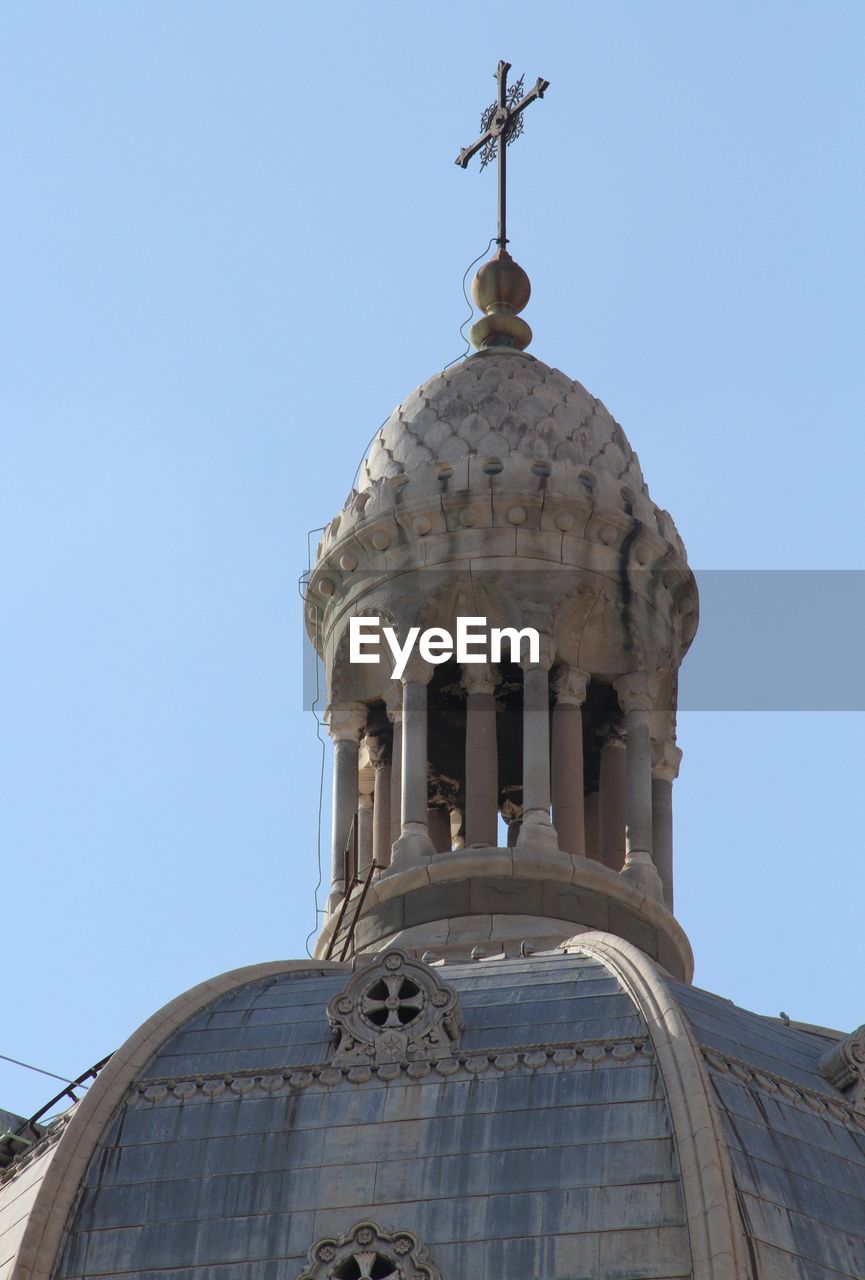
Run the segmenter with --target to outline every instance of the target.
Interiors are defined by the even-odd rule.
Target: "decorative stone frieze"
[[[310,1089],[365,1085],[374,1080],[385,1084],[404,1077],[409,1080],[466,1079],[483,1075],[534,1074],[543,1071],[614,1069],[633,1063],[644,1064],[654,1056],[650,1040],[638,1037],[611,1038],[476,1050],[470,1053],[453,1052],[451,1056],[410,1060],[344,1063],[340,1065],[311,1064],[264,1072],[251,1069],[228,1074],[217,1073],[179,1078],[141,1079],[130,1089],[129,1105],[183,1103],[193,1098],[212,1101],[228,1097],[257,1098]]]
[[[838,1089],[847,1095],[849,1100],[858,1112],[865,1114],[865,1025],[863,1025],[826,1051],[819,1060],[819,1067],[822,1075]]]
[[[458,1041],[462,1027],[457,994],[453,988],[443,983],[434,970],[398,949],[390,949],[354,974],[343,992],[330,1002],[327,1012],[336,1042],[333,1064],[407,1061],[451,1056]]]
[[[299,1280],[440,1280],[440,1274],[433,1264],[426,1248],[411,1231],[399,1229],[385,1230],[372,1221],[356,1223],[345,1235],[324,1238],[316,1242],[309,1251],[309,1267]]]
[[[856,1104],[854,1097],[841,1101],[817,1090],[810,1089],[779,1074],[756,1068],[751,1064],[709,1046],[701,1045],[702,1056],[708,1067],[717,1075],[729,1075],[743,1085],[760,1091],[801,1109],[847,1124],[856,1124],[858,1128],[865,1130],[865,1107]],[[826,1074],[823,1063],[832,1058],[846,1041],[841,1041],[819,1059],[821,1074]],[[848,1041],[865,1030],[861,1027]]]

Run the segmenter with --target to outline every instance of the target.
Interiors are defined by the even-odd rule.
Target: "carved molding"
[[[821,1074],[838,1089],[848,1095],[848,1099],[856,1111],[865,1113],[865,1024],[828,1049],[822,1056],[818,1063]]]
[[[798,1108],[847,1124],[856,1123],[860,1128],[865,1129],[865,1108],[856,1107],[852,1099],[840,1099],[805,1086],[786,1077],[755,1066],[730,1054],[724,1054],[712,1047],[701,1044],[700,1048],[704,1060],[709,1068],[718,1075],[729,1075],[747,1088],[757,1088],[766,1093]],[[823,1058],[829,1057],[839,1046],[834,1046]]]
[[[442,982],[434,969],[397,948],[380,954],[351,977],[344,991],[329,1002],[327,1012],[336,1043],[332,1064],[382,1062],[449,1057],[457,1044],[462,1027],[456,990]]]
[[[331,1089],[340,1085],[362,1085],[374,1079],[386,1084],[403,1076],[416,1081],[435,1077],[467,1079],[486,1074],[535,1073],[544,1070],[581,1070],[612,1069],[636,1062],[644,1064],[653,1059],[652,1048],[648,1039],[623,1037],[477,1050],[470,1053],[459,1052],[447,1057],[397,1062],[293,1065],[282,1070],[248,1070],[229,1073],[143,1079],[133,1086],[128,1097],[129,1104],[167,1105],[173,1101],[180,1103],[197,1096],[212,1100],[227,1097],[264,1097],[291,1091],[301,1092],[316,1086]]]
[[[385,1230],[373,1222],[364,1220],[339,1237],[327,1237],[316,1242],[309,1251],[309,1267],[299,1280],[440,1280],[440,1274],[433,1264],[426,1248],[413,1233],[407,1230]]]

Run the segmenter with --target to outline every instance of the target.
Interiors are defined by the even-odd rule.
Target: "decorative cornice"
[[[366,1083],[374,1078],[388,1083],[402,1076],[414,1081],[436,1076],[470,1078],[487,1073],[504,1074],[520,1071],[534,1073],[547,1067],[595,1069],[602,1062],[613,1067],[628,1064],[639,1058],[647,1062],[654,1057],[649,1037],[624,1037],[481,1049],[436,1059],[427,1058],[394,1062],[332,1065],[325,1063],[269,1069],[247,1069],[234,1072],[141,1079],[129,1090],[128,1101],[156,1103],[171,1101],[183,1102],[195,1096],[212,1100],[227,1093],[237,1096],[272,1096],[279,1093],[303,1091],[317,1085],[327,1089],[346,1084],[353,1085]]]
[[[729,1075],[747,1087],[759,1089],[763,1093],[777,1098],[804,1110],[865,1130],[865,1112],[858,1109],[854,1103],[816,1089],[809,1088],[782,1075],[758,1067],[732,1055],[723,1053],[710,1046],[699,1044],[703,1059],[715,1075]]]

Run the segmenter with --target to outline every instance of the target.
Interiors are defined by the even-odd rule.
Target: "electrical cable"
[[[2,1060],[60,1081],[72,1086],[75,1082],[63,1076],[15,1059],[4,1054],[0,1054],[0,1060]]]
[[[476,258],[469,264],[464,273],[462,281],[462,292],[468,308],[468,315],[461,325],[459,330],[461,338],[465,343],[465,349],[445,366],[443,372],[450,368],[454,364],[467,356],[471,349],[471,345],[465,335],[464,329],[474,316],[474,308],[466,290],[466,281],[471,270],[488,252],[497,237],[491,237],[486,246]]]
[[[314,891],[314,922],[305,942],[305,949],[308,956],[313,959],[310,942],[318,929],[320,910],[318,903],[318,897],[323,881],[321,838],[326,745],[321,733],[323,725],[318,713],[318,705],[321,695],[318,653],[314,646],[315,662],[315,694],[310,708],[316,720],[316,737],[320,745],[320,764],[318,806],[316,825],[316,843],[318,876]],[[298,591],[305,606],[307,602],[305,585],[312,568],[312,556],[310,539],[312,534],[323,531],[326,525],[307,530],[307,570],[298,578]],[[318,613],[316,613],[316,631],[318,626]]]
[[[317,710],[321,694],[318,654],[316,650],[315,673],[315,695],[311,707],[316,723],[316,736],[321,748],[321,755],[316,833],[318,877],[314,892],[314,924],[305,941],[306,954],[312,958],[310,943],[319,926],[319,916],[324,913],[317,903],[323,880],[321,841],[324,779],[326,756],[326,744],[322,734],[323,723]],[[489,251],[496,238],[492,236],[482,251],[467,266],[462,279],[462,292],[469,312],[458,331],[465,344],[465,349],[445,366],[443,372],[470,353],[471,347],[465,335],[465,328],[475,313],[466,289],[466,281],[472,269]],[[325,525],[307,531],[307,570],[298,577],[298,592],[305,606],[308,602],[305,590],[308,575],[312,572],[311,534],[324,531]],[[389,413],[374,432],[362,452],[352,480],[352,490],[356,489],[361,468],[375,440],[391,416]],[[318,614],[316,614],[316,629],[318,624]]]

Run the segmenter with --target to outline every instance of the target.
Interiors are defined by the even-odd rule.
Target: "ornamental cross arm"
[[[481,153],[481,170],[494,159],[498,158],[498,230],[497,241],[501,248],[506,247],[506,149],[524,131],[523,113],[532,102],[543,97],[550,82],[540,77],[528,92],[523,92],[524,76],[509,87],[506,78],[512,65],[502,59],[496,71],[497,87],[497,98],[481,115],[481,134],[472,144],[461,149],[454,163],[465,170],[474,154]]]

